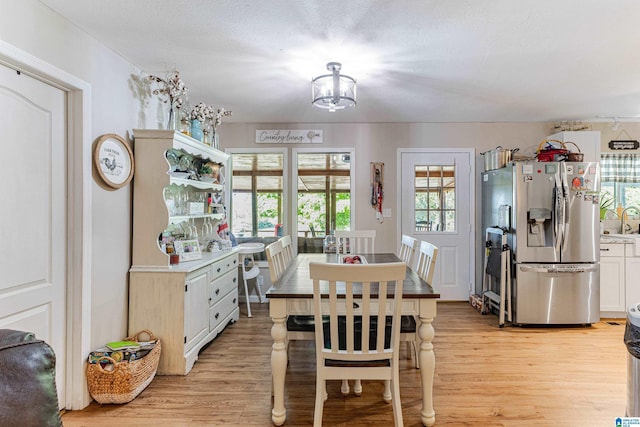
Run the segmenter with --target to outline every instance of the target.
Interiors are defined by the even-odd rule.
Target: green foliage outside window
[[[338,230],[346,230],[350,229],[350,217],[351,219],[350,206],[351,202],[350,197],[350,193],[338,193],[336,196],[336,221],[335,228]]]
[[[326,227],[327,213],[327,204],[325,198],[325,193],[304,193],[300,192],[298,195],[298,217],[299,229],[311,228],[321,235],[327,233]],[[335,229],[340,230],[348,230],[350,227],[350,220],[351,216],[350,207],[350,193],[336,193],[336,208]],[[327,230],[330,232],[334,230]]]
[[[306,227],[318,231],[324,231],[326,221],[325,206],[326,205],[324,193],[298,193],[298,225],[299,229]]]

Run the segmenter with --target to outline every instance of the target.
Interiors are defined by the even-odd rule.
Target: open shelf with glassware
[[[224,224],[229,197],[229,184],[224,177],[225,170],[229,165],[229,155],[178,132],[165,130],[134,130],[136,166],[133,191],[133,248],[129,290],[129,332],[150,328],[164,343],[157,374],[185,374],[191,370],[201,348],[216,337],[226,325],[238,320],[238,255],[229,242],[221,238],[218,232],[220,225]],[[177,264],[171,262],[170,249],[180,247],[183,251]]]

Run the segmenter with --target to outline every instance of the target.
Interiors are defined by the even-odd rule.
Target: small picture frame
[[[116,134],[106,134],[99,137],[94,148],[94,165],[98,174],[105,184],[110,187],[116,189],[120,188],[128,184],[133,177],[134,169],[134,159],[132,150],[123,138]]]
[[[177,240],[173,242],[175,251],[180,257],[180,262],[202,259],[201,249],[197,240]]]

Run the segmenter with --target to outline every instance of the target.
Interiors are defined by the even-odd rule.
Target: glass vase
[[[205,129],[201,130],[203,131],[203,137],[202,141],[204,145],[210,146],[212,145],[211,136],[211,134],[209,130],[205,128]]]
[[[179,107],[172,105],[169,112],[169,119],[167,127],[168,130],[175,130],[173,131],[179,130],[180,126],[180,116],[181,112]]]
[[[216,149],[219,149],[219,135],[214,127],[213,129],[212,127],[211,134],[211,146]]]
[[[180,132],[188,136],[191,136],[191,122],[187,118],[183,118],[180,123]]]

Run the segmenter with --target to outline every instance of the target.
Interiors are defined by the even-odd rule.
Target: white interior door
[[[60,90],[14,70],[0,66],[0,117],[4,117],[2,131],[2,165],[0,175],[3,185],[3,207],[0,212],[0,241],[2,245],[0,266],[0,328],[29,331],[52,346],[56,355],[56,382],[60,404],[64,407],[65,397],[66,341],[65,336],[66,252],[67,248],[66,209],[65,93]]]
[[[441,300],[468,300],[472,286],[474,263],[472,239],[474,199],[472,192],[472,150],[456,151],[432,150],[400,152],[401,196],[401,233],[427,241],[439,247],[433,286],[441,295]]]

